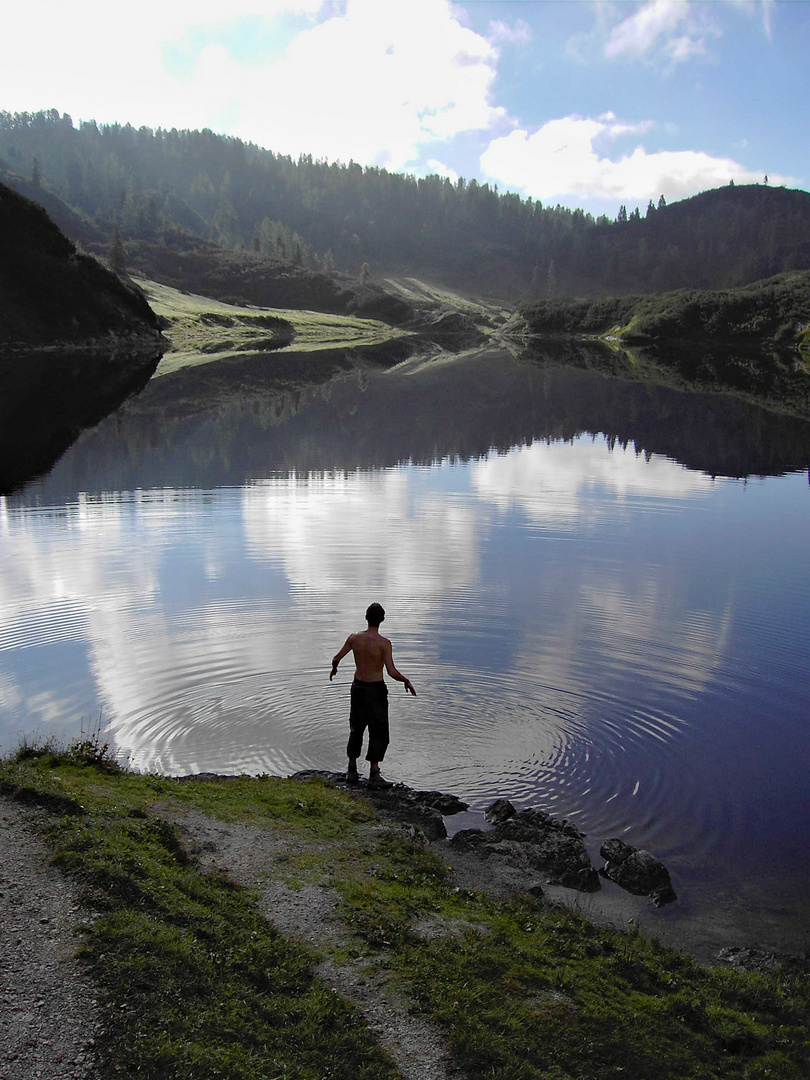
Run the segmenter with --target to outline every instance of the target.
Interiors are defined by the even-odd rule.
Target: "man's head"
[[[381,605],[375,602],[370,605],[367,610],[365,616],[370,627],[379,627],[385,617],[385,612]]]

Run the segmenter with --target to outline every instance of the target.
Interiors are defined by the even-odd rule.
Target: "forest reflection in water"
[[[1,504],[0,743],[25,730],[65,731],[101,709],[117,745],[142,768],[288,773],[302,767],[341,767],[346,721],[346,680],[328,684],[328,660],[372,597],[386,603],[397,661],[418,687],[418,699],[392,697],[395,736],[388,767],[406,783],[454,791],[479,808],[499,794],[575,818],[593,841],[618,833],[668,860],[683,900],[660,919],[675,921],[709,907],[743,936],[753,926],[773,943],[802,945],[810,880],[806,781],[810,602],[804,546],[810,511],[806,470],[810,461],[808,424],[724,395],[690,395],[659,385],[519,361],[502,354],[376,364],[347,375],[296,365],[270,379],[258,361],[157,378],[113,417],[81,438],[49,475]]]
[[[284,470],[303,472],[388,466],[403,462],[428,463],[454,457],[465,459],[541,439],[569,440],[583,434],[604,434],[610,444],[633,445],[639,453],[663,455],[712,476],[776,475],[809,467],[810,459],[810,377],[803,370],[783,372],[766,401],[780,400],[782,409],[762,408],[750,386],[735,393],[689,393],[682,352],[654,363],[596,344],[554,343],[515,359],[503,351],[403,360],[398,348],[389,358],[384,349],[308,354],[282,353],[190,368],[155,378],[108,421],[84,435],[39,494],[65,487],[89,491],[159,486],[210,487],[236,484]],[[708,382],[707,371],[742,370],[751,363],[712,362],[692,362]]]

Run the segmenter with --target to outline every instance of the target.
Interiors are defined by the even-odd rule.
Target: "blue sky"
[[[103,0],[30,0],[4,15],[4,57],[0,78],[0,108],[13,112],[55,108],[78,119],[172,128],[211,128],[286,154],[383,166],[391,170],[472,177],[544,202],[615,214],[620,204],[642,206],[664,194],[668,202],[729,182],[763,182],[805,188],[810,184],[808,61],[810,54],[810,2],[801,0],[412,0],[232,0],[227,7],[211,1],[145,0],[126,6]]]

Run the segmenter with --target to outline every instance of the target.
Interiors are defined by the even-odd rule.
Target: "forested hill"
[[[737,289],[712,291],[689,289],[644,296],[628,295],[591,301],[540,301],[522,306],[521,311],[530,333],[537,335],[566,334],[607,337],[630,343],[685,343],[696,340],[716,344],[781,346],[810,358],[810,271],[781,274]]]
[[[109,342],[111,337],[141,340],[155,350],[159,339],[158,321],[141,293],[125,283],[90,255],[78,252],[74,244],[56,226],[41,207],[5,185],[0,184],[0,338],[0,344],[73,346],[101,340]]]
[[[66,204],[67,230],[94,250],[100,250],[118,225],[127,250],[150,244],[192,248],[200,239],[232,252],[244,248],[313,270],[377,276],[395,273],[423,276],[481,293],[514,298],[590,297],[681,288],[729,288],[790,270],[810,269],[810,193],[761,185],[725,187],[667,206],[663,198],[639,208],[620,207],[616,220],[518,197],[480,183],[432,176],[420,179],[353,164],[327,164],[305,156],[295,160],[211,131],[171,131],[73,121],[52,110],[35,114],[0,113],[0,166]]]

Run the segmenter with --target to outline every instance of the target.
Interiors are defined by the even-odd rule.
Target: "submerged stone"
[[[649,896],[658,908],[677,899],[668,871],[662,862],[645,850],[636,848],[617,838],[612,838],[605,841],[600,848],[600,854],[607,861],[598,873],[635,895]]]

